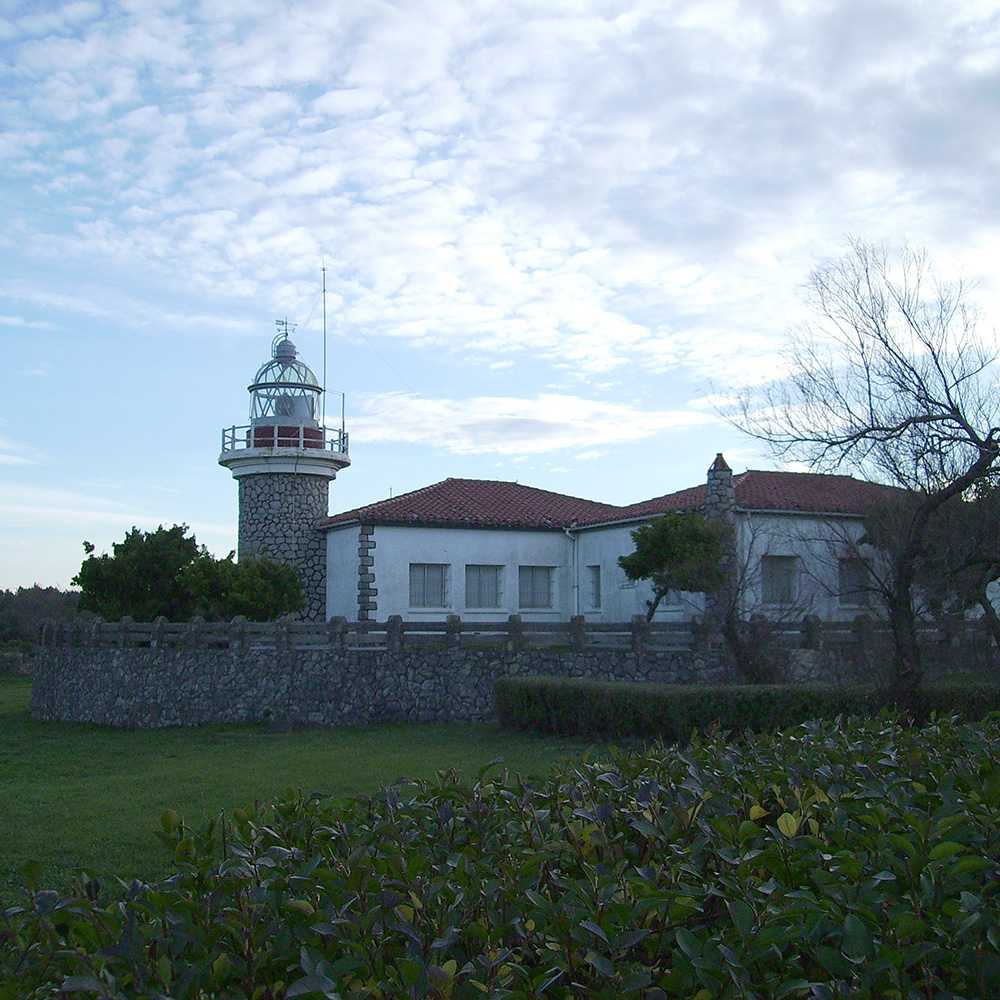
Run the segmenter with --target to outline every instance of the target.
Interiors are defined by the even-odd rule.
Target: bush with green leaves
[[[813,684],[757,685],[675,685],[612,682],[548,676],[498,678],[494,686],[494,703],[499,721],[507,728],[603,740],[643,738],[685,742],[691,733],[712,726],[733,733],[783,728],[811,719],[875,714],[890,701],[888,691],[872,686],[837,687]],[[1000,683],[946,678],[927,682],[908,697],[908,710],[914,719],[928,719],[933,712],[951,712],[973,720],[1000,709]]]
[[[690,1000],[985,998],[1000,995],[1000,718],[973,725],[942,718],[920,729],[883,716],[871,721],[812,722],[778,734],[728,741],[715,736],[692,740],[687,749],[612,755],[610,761],[566,764],[545,780],[481,772],[469,785],[446,773],[432,784],[402,784],[346,803],[292,793],[274,805],[246,809],[194,833],[172,813],[164,814],[162,835],[176,855],[176,875],[159,885],[131,884],[115,895],[84,876],[72,897],[31,886],[0,921],[0,998],[295,998],[564,998]]]
[[[155,532],[145,532],[133,527],[121,542],[113,544],[111,554],[94,555],[94,545],[83,542],[87,556],[72,583],[80,587],[79,608],[114,621],[126,616],[145,623],[161,616],[173,621],[184,621],[198,615],[209,620],[227,620],[241,615],[252,621],[265,621],[302,610],[303,590],[296,567],[263,555],[235,560],[233,551],[225,559],[216,559],[188,533],[188,525],[175,525],[168,528],[161,525]]]

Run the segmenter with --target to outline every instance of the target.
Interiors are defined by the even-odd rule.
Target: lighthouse
[[[263,555],[294,565],[299,571],[305,597],[303,618],[322,621],[326,610],[326,548],[319,522],[328,515],[329,483],[341,469],[349,465],[348,440],[342,421],[339,430],[324,427],[322,401],[324,390],[309,367],[300,360],[287,321],[278,321],[279,332],[272,342],[271,358],[259,368],[250,387],[249,425],[224,428],[219,464],[229,469],[239,484],[239,558]]]

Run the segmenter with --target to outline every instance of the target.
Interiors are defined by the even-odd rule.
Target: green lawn
[[[341,796],[374,791],[399,777],[424,778],[451,767],[468,776],[497,757],[513,772],[544,773],[560,758],[582,755],[587,746],[577,741],[508,733],[491,724],[386,725],[273,733],[258,725],[163,729],[143,732],[115,730],[90,724],[36,722],[29,717],[30,680],[0,675],[0,899],[9,900],[21,883],[21,867],[32,858],[42,864],[42,884],[65,888],[75,870],[82,867],[106,875],[148,879],[168,873],[170,860],[153,833],[164,810],[171,807],[192,825],[222,810],[269,799],[290,787]]]

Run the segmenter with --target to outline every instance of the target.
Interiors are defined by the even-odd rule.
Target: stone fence
[[[640,617],[626,623],[524,622],[516,615],[501,623],[466,622],[455,616],[443,622],[349,622],[339,617],[323,624],[297,621],[209,623],[61,622],[44,625],[34,661],[32,715],[39,719],[97,722],[127,728],[265,721],[278,726],[406,721],[478,721],[492,718],[492,684],[500,676],[543,674],[620,681],[676,683],[723,683],[737,681],[718,632],[703,622],[649,623]],[[756,621],[744,624],[750,642],[773,659],[780,676],[788,680],[842,682],[879,680],[889,661],[886,627],[863,617],[852,623],[824,623],[810,617],[792,626]],[[928,628],[922,638],[930,672],[995,669],[995,657],[987,631],[968,621],[948,632]]]

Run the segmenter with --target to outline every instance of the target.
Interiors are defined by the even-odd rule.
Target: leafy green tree
[[[181,578],[194,600],[196,612],[208,620],[226,620],[241,615],[252,621],[264,621],[301,610],[305,596],[295,567],[264,556],[234,561],[234,553],[230,552],[226,558],[218,560],[204,552],[181,572]]]
[[[137,621],[152,621],[160,615],[172,621],[185,621],[196,615],[217,620],[243,615],[253,621],[269,620],[301,608],[304,596],[296,568],[264,556],[235,562],[233,553],[218,561],[198,543],[185,524],[168,528],[161,526],[154,532],[143,532],[133,527],[123,541],[113,545],[112,554],[94,555],[94,545],[84,542],[87,557],[72,582],[81,588],[79,610],[93,612],[111,621],[128,615]]]
[[[161,525],[155,532],[143,532],[133,526],[122,542],[113,544],[113,554],[94,555],[94,546],[85,540],[84,547],[87,556],[72,583],[81,588],[79,610],[91,611],[108,620],[129,616],[138,621],[151,621],[161,615],[173,621],[188,619],[194,611],[194,598],[179,577],[181,570],[190,565],[200,554],[196,539],[188,534],[188,525],[177,525],[167,528]]]
[[[696,513],[671,511],[658,516],[630,533],[636,550],[617,561],[630,580],[649,580],[653,588],[654,598],[647,602],[647,620],[651,620],[659,604],[670,590],[711,593],[721,587],[725,581],[722,565],[724,538],[728,529],[719,522],[711,521]]]

